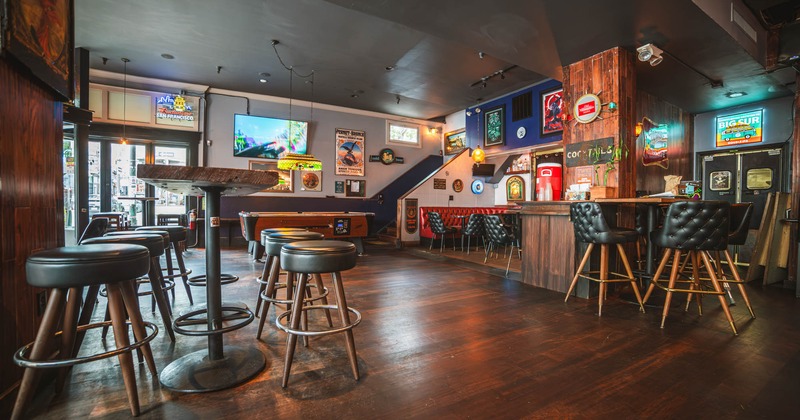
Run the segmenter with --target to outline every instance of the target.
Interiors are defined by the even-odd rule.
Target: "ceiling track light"
[[[486,88],[487,86],[487,82],[493,78],[498,77],[501,79],[505,79],[506,78],[505,74],[511,70],[517,67],[517,65],[512,65],[506,68],[498,70],[489,75],[481,77],[478,81],[475,82],[470,85],[471,88],[477,87]]]
[[[663,60],[663,55],[667,55],[672,59],[680,64],[696,73],[707,80],[712,88],[720,88],[724,86],[723,81],[718,79],[714,79],[688,64],[667,51],[660,48],[651,43],[649,43],[636,48],[638,61],[647,62],[653,67],[659,65]]]

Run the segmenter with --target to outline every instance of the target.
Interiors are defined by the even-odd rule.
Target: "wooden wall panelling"
[[[800,142],[797,140],[800,139],[800,85],[800,72],[796,76],[793,118],[794,125],[793,129],[793,133],[791,169],[791,190],[790,206],[792,209],[792,217],[796,219],[800,218]],[[792,227],[792,238],[789,251],[788,274],[785,286],[790,288],[796,286],[796,296],[800,297],[800,279],[796,277],[797,267],[800,262],[797,257],[797,236],[800,232],[796,223]]]
[[[569,204],[562,202],[551,202],[557,204],[546,204],[532,205],[531,210],[525,209],[521,215],[523,232],[536,232],[536,235],[530,234],[523,235],[522,248],[525,253],[522,263],[522,282],[528,284],[565,293],[574,275],[576,266],[575,259],[575,240],[571,221],[569,219]]]
[[[0,132],[0,184],[0,238],[2,244],[0,272],[0,358],[0,418],[8,416],[16,394],[13,389],[21,377],[21,370],[12,363],[12,353],[22,345],[33,340],[40,320],[36,295],[40,290],[28,286],[25,277],[25,260],[32,252],[63,245],[63,171],[61,158],[62,142],[62,104],[54,100],[49,92],[32,80],[28,72],[17,67],[5,59],[0,59]]]
[[[643,166],[644,139],[636,139],[636,191],[643,191],[649,194],[663,192],[665,187],[664,180],[664,175],[681,175],[685,181],[695,178],[692,171],[694,150],[693,131],[693,118],[691,114],[646,92],[638,91],[636,103],[636,119],[634,123],[642,121],[645,116],[657,124],[666,124],[668,128],[668,160],[667,169],[655,165]]]

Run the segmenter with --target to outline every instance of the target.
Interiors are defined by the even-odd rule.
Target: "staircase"
[[[399,238],[399,234],[397,230],[396,222],[392,222],[392,223],[384,228],[377,234],[377,238],[379,241],[391,244],[396,248],[401,248],[402,244]]]

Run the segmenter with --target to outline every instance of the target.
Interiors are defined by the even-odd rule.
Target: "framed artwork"
[[[524,201],[525,195],[525,183],[523,178],[519,176],[512,176],[507,179],[506,185],[507,201],[510,202]]]
[[[366,180],[351,180],[349,179],[345,181],[345,197],[366,197]]]
[[[65,102],[71,100],[73,95],[73,18],[73,0],[18,0],[14,1],[0,1],[0,6],[5,3],[7,14],[4,19],[7,23],[4,33],[8,36],[2,39],[2,48],[11,54],[21,63],[30,70],[31,74],[53,90],[57,98]]]
[[[336,128],[335,133],[336,155],[336,160],[335,175],[364,176],[364,163],[365,131]]]
[[[306,191],[322,191],[322,183],[321,179],[322,173],[321,171],[304,171],[300,170],[299,174],[301,185],[301,190]]]
[[[446,133],[444,136],[444,155],[450,155],[457,154],[466,148],[466,136],[465,129],[461,129],[455,131]]]
[[[344,181],[335,181],[335,193],[338,194],[344,194],[345,190],[344,185]]]
[[[504,133],[505,128],[504,123],[504,106],[500,106],[485,112],[484,119],[484,146],[487,147],[492,146],[501,145],[505,144]]]
[[[459,193],[463,190],[464,186],[463,182],[461,179],[457,179],[453,181],[452,185],[453,191]]]
[[[524,153],[513,161],[506,171],[507,174],[514,174],[529,173],[531,170],[531,158],[530,153]]]
[[[563,117],[565,110],[565,106],[563,98],[563,88],[541,93],[541,108],[542,112],[541,133],[543,135],[554,134],[563,131]]]
[[[273,186],[260,191],[262,192],[290,193],[293,192],[292,177],[292,171],[284,170],[277,170],[277,161],[261,161],[249,160],[249,169],[253,170],[274,171],[278,173],[279,177],[279,183]]]

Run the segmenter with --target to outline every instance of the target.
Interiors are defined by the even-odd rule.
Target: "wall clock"
[[[517,130],[516,134],[518,139],[521,139],[525,137],[526,133],[526,128],[524,127],[519,127]]]

